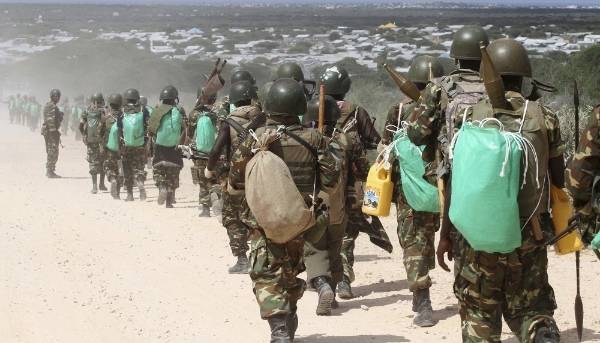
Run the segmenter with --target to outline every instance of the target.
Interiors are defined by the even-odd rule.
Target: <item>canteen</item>
[[[561,189],[552,184],[550,186],[550,194],[552,206],[552,219],[555,229],[555,235],[567,228],[568,224],[568,219],[574,214],[567,194]],[[577,230],[575,230],[559,240],[555,245],[555,251],[557,255],[563,255],[581,250],[583,247],[583,243],[580,239]]]

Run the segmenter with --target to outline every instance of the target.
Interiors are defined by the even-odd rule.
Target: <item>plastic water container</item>
[[[552,218],[555,228],[555,235],[561,232],[568,227],[568,219],[574,214],[567,194],[562,190],[551,184],[550,189],[550,194],[552,205]],[[555,251],[557,255],[563,255],[581,250],[583,247],[583,243],[580,239],[577,230],[575,230],[558,241],[555,245]]]
[[[394,185],[391,179],[391,170],[387,170],[380,164],[375,163],[370,169],[366,182],[362,210],[366,214],[381,217],[389,216]]]

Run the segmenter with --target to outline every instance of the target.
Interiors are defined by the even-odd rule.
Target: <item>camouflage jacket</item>
[[[301,127],[299,118],[295,117],[272,117],[267,120],[266,126],[256,131],[259,135],[267,129],[276,129],[281,125],[297,128],[299,129],[293,133],[300,135],[298,131],[311,130],[316,136],[318,144],[312,147],[316,149],[318,157],[317,162],[317,169],[319,174],[317,186],[317,193],[322,187],[335,188],[339,179],[341,170],[340,164],[341,160],[334,148],[329,145],[327,140],[319,133],[313,129]],[[231,167],[228,180],[228,191],[232,201],[239,211],[241,221],[254,228],[258,228],[258,224],[251,213],[245,200],[244,190],[245,188],[245,176],[246,166],[253,156],[252,150],[256,142],[252,136],[248,136],[233,153],[231,161]],[[288,164],[289,155],[283,153],[283,149],[279,148],[271,150]],[[292,140],[284,134],[281,139]],[[301,145],[299,148],[305,149]]]
[[[118,119],[121,114],[120,111],[111,109],[110,108],[105,110],[105,114],[102,116],[98,130],[99,134],[103,137],[103,141],[105,144],[108,143],[109,135],[112,125],[116,123]]]
[[[63,112],[60,112],[57,105],[56,105],[51,101],[45,105],[43,113],[43,124],[41,132],[42,135],[56,131],[60,128],[63,117]]]

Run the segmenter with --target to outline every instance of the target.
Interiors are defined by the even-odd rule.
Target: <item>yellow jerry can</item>
[[[568,220],[573,214],[573,212],[570,201],[566,193],[562,189],[558,188],[553,184],[550,185],[550,194],[552,206],[552,218],[555,228],[555,235],[567,228],[568,224]],[[555,245],[555,252],[559,255],[563,255],[581,250],[583,247],[583,243],[580,239],[577,230],[575,230],[558,241]]]
[[[392,170],[385,170],[383,164],[375,163],[370,169],[366,183],[362,211],[366,214],[381,217],[389,216],[394,185],[391,179]]]

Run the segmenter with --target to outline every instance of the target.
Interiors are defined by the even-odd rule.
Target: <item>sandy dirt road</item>
[[[8,115],[3,107],[0,113],[0,342],[269,342],[268,324],[260,319],[248,275],[227,275],[227,268],[236,261],[231,255],[225,230],[214,217],[205,219],[198,218],[197,189],[191,182],[188,160],[182,172],[182,187],[177,193],[177,204],[170,211],[156,204],[157,189],[147,180],[149,198],[141,203],[136,192],[134,202],[114,201],[106,191],[92,196],[84,145],[71,135],[64,137],[56,172],[64,178],[49,181],[45,176],[45,151],[43,138],[38,132],[32,133],[26,127],[8,124]],[[394,242],[394,252],[390,254],[378,249],[362,235],[357,242],[355,299],[340,302],[340,308],[330,317],[315,316],[316,294],[308,291],[299,304],[300,322],[296,342],[356,343],[361,342],[460,342],[460,325],[451,285],[452,276],[438,268],[433,271],[434,285],[432,295],[437,326],[425,329],[412,328],[411,295],[408,290],[393,218],[385,218],[384,224]],[[561,257],[551,254],[550,277],[557,293],[559,308],[556,316],[566,342],[576,342],[573,303],[575,295],[574,256]],[[600,265],[587,250],[582,257],[582,294],[586,310],[584,342],[600,341],[600,300],[598,296]],[[518,342],[505,327],[504,342]]]

